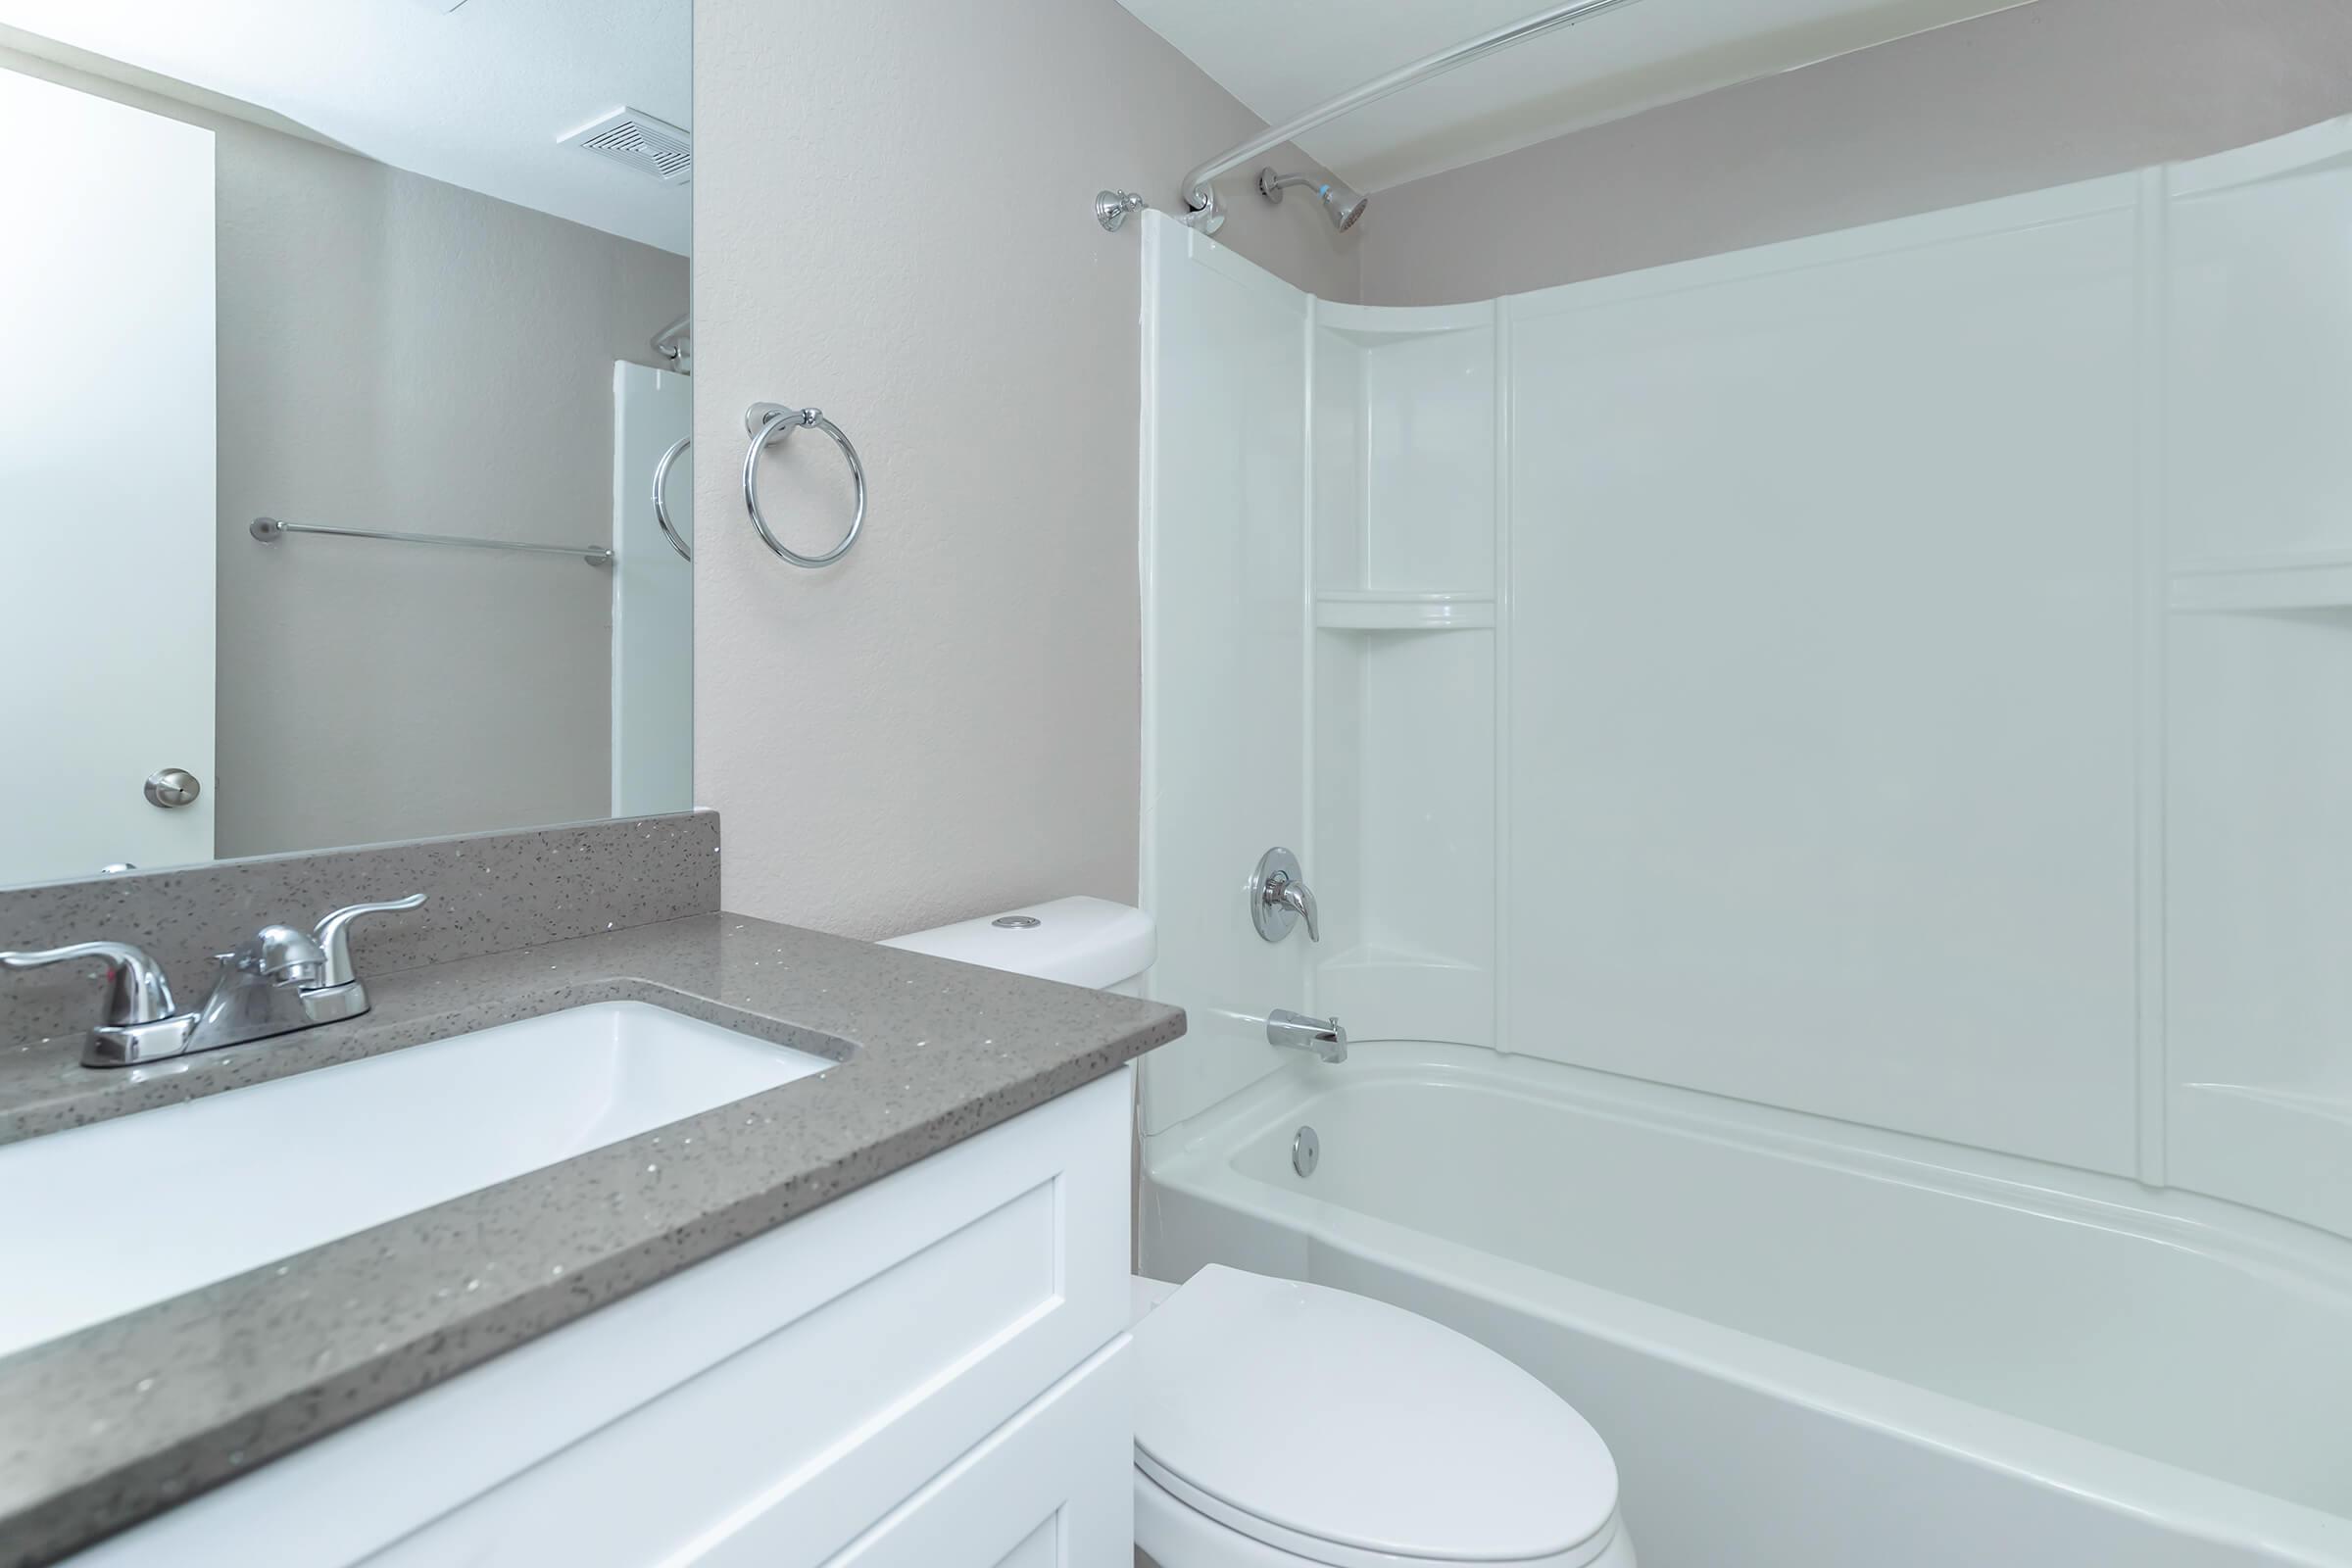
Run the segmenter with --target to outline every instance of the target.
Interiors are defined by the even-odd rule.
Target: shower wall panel
[[[1158,959],[1148,981],[1150,995],[1187,1007],[1191,1024],[1180,1053],[1164,1054],[1143,1084],[1145,1130],[1155,1132],[1246,1086],[1274,1065],[1263,1025],[1269,1008],[1306,1006],[1304,930],[1279,946],[1260,941],[1248,918],[1243,885],[1267,848],[1300,846],[1305,828],[1306,686],[1304,407],[1307,296],[1153,212],[1145,216],[1145,442],[1142,460],[1145,667],[1141,893],[1158,922]]]
[[[1505,971],[1517,1050],[1592,1067],[2095,1169],[2129,1173],[2135,1163],[2136,383],[2138,181],[2127,178],[1511,300],[1511,893]]]

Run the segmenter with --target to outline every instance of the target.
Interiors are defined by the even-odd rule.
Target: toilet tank
[[[1050,980],[1130,995],[1140,994],[1140,980],[1156,956],[1152,917],[1138,908],[1095,898],[1072,896],[892,938],[880,945]]]

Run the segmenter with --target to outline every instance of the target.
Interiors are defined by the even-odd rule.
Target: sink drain
[[[1295,1136],[1291,1150],[1293,1169],[1301,1178],[1310,1177],[1318,1166],[1320,1154],[1320,1142],[1318,1134],[1311,1126],[1301,1126]]]

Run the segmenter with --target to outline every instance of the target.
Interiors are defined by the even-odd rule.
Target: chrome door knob
[[[149,777],[144,784],[144,794],[151,804],[161,808],[172,808],[184,807],[196,801],[202,793],[202,786],[196,776],[184,769],[172,767],[160,770]]]

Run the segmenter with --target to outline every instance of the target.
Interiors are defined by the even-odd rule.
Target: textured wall
[[[1111,0],[1031,0],[1000,7],[942,0],[812,0],[786,25],[757,0],[702,0],[697,6],[697,796],[726,814],[726,907],[855,935],[881,935],[1057,893],[1135,896],[1139,786],[1139,617],[1136,558],[1140,269],[1137,232],[1103,233],[1088,210],[1099,186],[1135,187],[1165,208],[1184,171],[1260,123]],[[745,405],[758,398],[819,405],[858,441],[872,484],[873,508],[856,552],[827,571],[796,571],[758,545],[736,493]],[[1235,180],[1227,241],[1306,288],[1351,297],[1355,239],[1336,237],[1303,203],[1265,208]],[[841,461],[823,438],[801,435],[765,467],[764,492],[799,549],[828,546],[849,516]]]
[[[237,856],[602,817],[609,812],[611,574],[564,560],[320,540],[262,546],[246,534],[252,517],[548,541],[610,541],[612,360],[649,358],[646,340],[686,306],[686,259],[386,166],[312,141],[0,49],[0,65],[213,128],[217,139],[220,536],[218,675],[217,853]]]
[[[2034,4],[1716,93],[1381,192],[1363,221],[1362,293],[1369,304],[1426,304],[1480,299],[1856,225],[2225,150],[2352,111],[2352,8],[2338,0],[2038,0]]]

